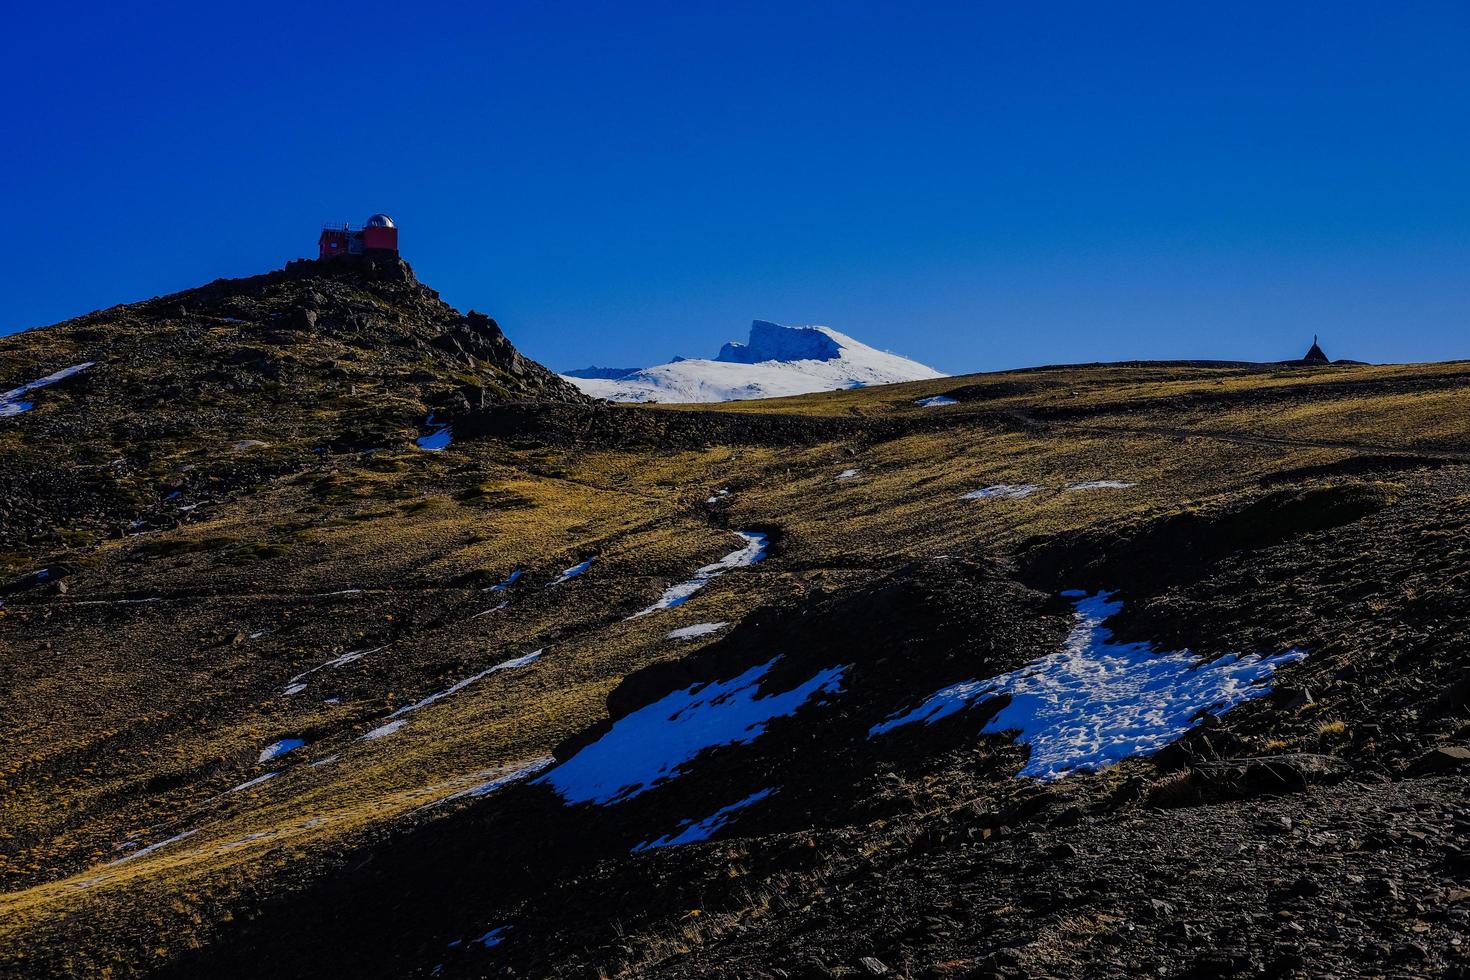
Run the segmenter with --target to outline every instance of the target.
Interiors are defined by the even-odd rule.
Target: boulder
[[[1458,745],[1436,747],[1423,754],[1410,765],[1410,772],[1419,775],[1433,775],[1458,771],[1470,766],[1470,748]]]

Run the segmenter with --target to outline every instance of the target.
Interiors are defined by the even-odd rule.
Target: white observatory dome
[[[396,227],[392,219],[385,214],[377,213],[368,218],[364,227],[385,228],[391,228]]]

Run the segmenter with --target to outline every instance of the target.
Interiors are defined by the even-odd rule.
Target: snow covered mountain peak
[[[943,377],[941,373],[908,358],[877,350],[825,326],[787,326],[756,319],[746,343],[726,343],[715,358],[676,358],[669,363],[641,369],[586,369],[567,372],[564,376],[588,395],[615,401],[681,403],[776,397],[837,389]]]

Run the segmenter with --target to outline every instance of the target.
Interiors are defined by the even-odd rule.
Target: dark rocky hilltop
[[[32,409],[0,432],[0,544],[32,540],[64,524],[104,536],[125,532],[160,497],[187,488],[221,494],[299,465],[311,455],[401,447],[413,443],[431,414],[438,425],[497,402],[553,401],[584,404],[589,400],[558,376],[520,354],[491,317],[472,311],[464,315],[445,303],[396,255],[294,261],[281,271],[240,279],[224,279],[184,292],[95,312],[43,329],[0,338],[0,388],[18,387],[66,368],[88,365],[76,374],[34,390]]]

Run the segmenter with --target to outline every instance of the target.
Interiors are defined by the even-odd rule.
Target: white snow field
[[[945,377],[942,373],[915,361],[873,348],[825,326],[786,326],[759,320],[752,323],[748,344],[727,343],[715,358],[677,358],[669,363],[641,369],[615,370],[591,368],[567,373],[564,377],[590,396],[623,402],[695,403],[787,396],[822,391]]]
[[[1018,670],[986,680],[966,681],[945,687],[914,708],[872,727],[870,737],[916,722],[928,724],[994,697],[1009,695],[1012,700],[984,726],[984,733],[1019,732],[1018,740],[1031,746],[1030,759],[1019,775],[1050,781],[1074,771],[1100,769],[1129,757],[1152,754],[1180,737],[1208,714],[1221,714],[1237,704],[1269,693],[1276,667],[1305,658],[1306,653],[1295,649],[1272,655],[1229,655],[1204,663],[1189,650],[1158,652],[1148,643],[1116,643],[1103,623],[1124,607],[1105,591],[1089,596],[1071,591],[1063,594],[1075,599],[1076,623],[1063,648]]]

